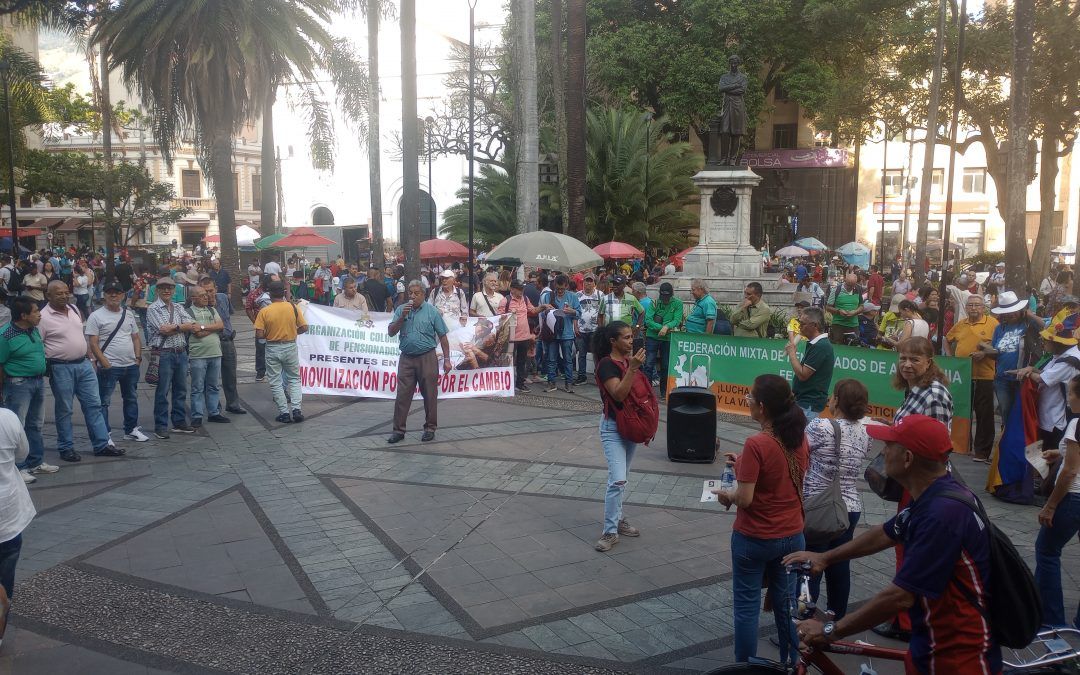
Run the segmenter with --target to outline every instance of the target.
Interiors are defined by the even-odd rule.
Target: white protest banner
[[[310,329],[297,338],[302,393],[392,399],[396,397],[399,350],[398,337],[388,335],[388,328],[392,315],[387,313],[370,313],[308,304],[302,307]],[[464,398],[484,396],[514,396],[514,371],[508,343],[510,327],[507,315],[487,318],[469,318],[465,327],[456,322],[448,332],[453,368],[448,374],[440,370],[439,398]],[[436,346],[437,354],[442,355],[441,346]],[[421,398],[417,391],[413,398]]]

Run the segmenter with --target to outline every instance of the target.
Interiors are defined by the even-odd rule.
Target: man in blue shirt
[[[546,322],[555,333],[554,339],[544,345],[548,385],[546,392],[554,392],[559,388],[556,383],[557,367],[560,360],[565,382],[564,392],[573,393],[573,349],[575,337],[575,323],[580,313],[580,303],[577,294],[568,292],[569,280],[565,274],[560,274],[556,277],[554,291],[548,289],[541,294],[539,309],[546,310],[541,316],[541,321]]]
[[[425,421],[422,441],[430,441],[434,439],[437,426],[437,410],[439,363],[435,350],[437,341],[441,346],[443,354],[443,371],[448,372],[454,367],[450,360],[450,349],[447,337],[448,329],[439,311],[425,300],[424,288],[420,281],[414,280],[408,284],[408,302],[402,304],[395,309],[387,332],[391,336],[399,335],[399,346],[401,351],[398,367],[396,398],[394,411],[393,432],[387,440],[391,445],[405,439],[407,418],[418,382],[425,409]]]
[[[715,299],[712,298],[704,281],[700,279],[691,279],[691,293],[696,301],[685,321],[685,328],[687,333],[712,333],[714,325],[717,319],[718,309]]]
[[[1019,299],[1013,291],[999,293],[997,306],[990,310],[1000,322],[994,330],[990,349],[982,350],[995,359],[995,371],[994,388],[1001,420],[1007,422],[1014,402],[1019,392],[1020,382],[1012,371],[1034,364],[1040,355],[1037,350],[1041,345],[1038,334],[1043,329],[1042,322],[1028,312],[1026,299]]]

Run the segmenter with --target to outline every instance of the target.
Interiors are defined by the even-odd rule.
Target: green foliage
[[[46,198],[52,203],[78,200],[91,201],[96,220],[105,217],[104,204],[106,196],[110,196],[114,207],[112,218],[108,224],[114,228],[115,239],[121,247],[133,240],[141,230],[155,228],[161,234],[168,234],[169,226],[190,213],[190,209],[173,207],[172,202],[175,198],[174,186],[153,180],[141,165],[120,161],[109,171],[100,156],[90,156],[77,152],[51,152],[32,150],[26,154],[22,169],[17,176],[17,186],[33,199]]]
[[[491,248],[517,233],[515,199],[516,189],[514,176],[491,165],[481,165],[475,181],[474,242],[479,248]],[[463,201],[448,208],[444,214],[444,223],[438,232],[450,239],[466,244],[468,240],[468,182],[467,177],[455,195]]]
[[[667,121],[662,118],[648,124],[638,109],[590,109],[587,118],[587,147],[586,226],[590,243],[618,241],[641,247],[679,245],[685,242],[684,231],[694,226],[698,219],[696,212],[687,208],[699,194],[691,178],[702,166],[703,158],[686,143],[666,140],[662,131]]]
[[[726,320],[730,321],[731,317],[737,310],[736,306],[730,305],[720,305],[718,304],[717,308],[718,318],[721,317]]]

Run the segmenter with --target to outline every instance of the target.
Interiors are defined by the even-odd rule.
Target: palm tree
[[[518,233],[516,206],[516,182],[514,176],[488,164],[480,164],[479,175],[475,180],[475,207],[474,242],[478,248],[487,249]],[[444,213],[444,222],[439,231],[441,235],[467,245],[468,239],[468,200],[469,196],[468,179],[464,178],[462,187],[455,194],[461,202],[450,207]]]
[[[661,118],[649,125],[639,111],[622,109],[592,109],[587,116],[587,182],[585,219],[589,243],[618,241],[639,246],[670,246],[685,241],[684,231],[694,226],[698,219],[696,213],[686,208],[695,198],[698,191],[691,178],[703,165],[703,157],[684,142],[663,142],[662,130],[667,119]]]
[[[512,63],[514,70],[515,101],[514,106],[516,140],[516,183],[520,192],[517,199],[517,221],[520,232],[536,231],[539,227],[539,128],[537,102],[537,58],[535,20],[535,0],[514,0],[512,7]]]
[[[193,136],[198,155],[216,199],[223,267],[238,270],[238,254],[235,236],[235,203],[233,191],[233,137],[243,124],[265,112],[270,91],[284,82],[297,84],[308,103],[309,134],[332,165],[332,145],[325,132],[333,126],[328,107],[319,97],[313,84],[317,71],[339,52],[339,45],[325,28],[338,4],[335,0],[204,0],[200,2],[174,2],[170,0],[121,0],[94,32],[93,43],[102,45],[109,58],[111,68],[120,68],[126,85],[139,93],[144,106],[149,110],[152,127],[163,158],[171,162],[173,151],[190,132]],[[366,91],[345,85],[347,90],[338,92],[339,101],[366,101]]]

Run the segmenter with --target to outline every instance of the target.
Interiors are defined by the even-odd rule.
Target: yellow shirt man
[[[256,318],[254,325],[254,329],[264,331],[266,341],[271,342],[288,342],[296,340],[299,326],[308,326],[303,313],[297,306],[285,301],[275,301],[260,311]]]
[[[979,320],[964,319],[955,324],[945,337],[947,341],[955,344],[953,352],[956,357],[968,357],[974,352],[978,350],[978,345],[982,342],[991,342],[995,328],[999,325],[997,319],[985,313]],[[995,360],[988,358],[972,359],[972,379],[993,380],[995,376]]]

